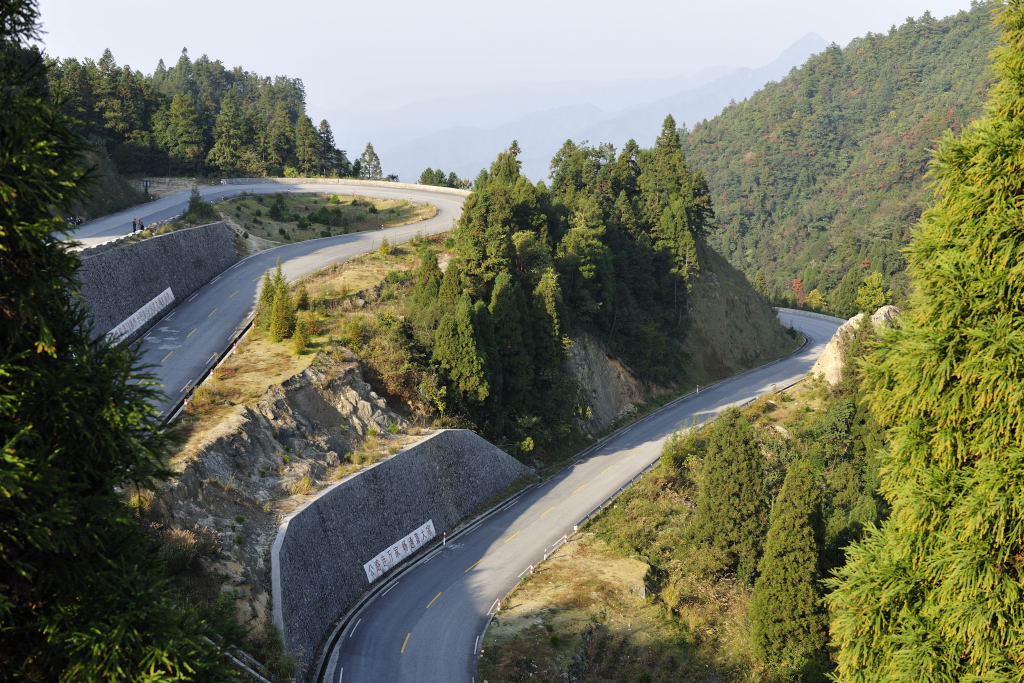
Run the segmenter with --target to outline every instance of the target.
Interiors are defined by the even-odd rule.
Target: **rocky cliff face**
[[[618,420],[634,412],[636,408],[656,394],[668,392],[667,388],[657,386],[640,378],[627,366],[607,351],[606,347],[590,334],[583,334],[574,339],[568,353],[566,363],[571,375],[575,380],[583,402],[588,408],[580,424],[583,431],[591,435],[599,433]]]
[[[256,627],[270,622],[270,571],[269,550],[281,518],[307,499],[318,485],[330,481],[347,453],[353,452],[372,429],[386,436],[389,425],[408,426],[363,379],[358,363],[346,353],[321,353],[309,368],[279,385],[271,387],[255,405],[243,407],[230,428],[205,446],[185,464],[181,475],[156,492],[151,513],[164,524],[172,528],[199,529],[215,540],[220,552],[200,560],[207,575],[222,575],[225,589],[235,590],[239,616],[243,623]]]
[[[859,313],[839,327],[814,365],[810,374],[822,376],[833,387],[841,381],[843,368],[845,364],[845,351],[850,339],[865,319],[865,314]],[[895,326],[899,310],[896,306],[888,305],[880,308],[869,319],[877,331]]]
[[[608,351],[598,339],[586,334],[577,337],[569,351],[567,366],[579,389],[581,401],[589,408],[579,424],[589,434],[599,433],[653,397],[719,379],[776,358],[795,346],[795,341],[786,334],[773,309],[752,288],[744,276],[713,250],[705,247],[701,249],[700,259],[702,268],[688,296],[688,328],[682,344],[690,357],[685,376],[680,378],[665,378],[663,382],[645,381]]]

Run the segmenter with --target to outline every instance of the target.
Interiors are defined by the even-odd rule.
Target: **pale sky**
[[[396,0],[372,2],[357,0],[178,0],[158,3],[145,0],[39,0],[44,48],[50,56],[98,59],[108,46],[118,62],[150,74],[161,57],[170,67],[186,46],[193,60],[204,53],[230,68],[237,66],[265,76],[285,75],[303,79],[310,118],[331,120],[340,147],[358,152],[368,139],[381,144],[419,135],[418,123],[436,131],[450,124],[488,127],[533,110],[521,93],[540,93],[539,83],[558,83],[546,91],[571,92],[570,83],[598,83],[584,87],[594,92],[623,79],[669,79],[690,76],[710,67],[761,67],[809,32],[841,45],[870,31],[881,32],[929,10],[937,19],[969,7],[970,0],[676,0],[520,0],[498,3],[488,0]],[[428,100],[447,102],[430,119]],[[505,104],[487,94],[507,92]]]
[[[341,105],[366,110],[384,109],[471,87],[498,88],[502,81],[530,82],[686,75],[710,66],[761,66],[810,31],[841,45],[869,31],[879,32],[927,10],[938,18],[968,7],[968,0],[749,0],[685,2],[666,0],[522,0],[500,3],[487,0],[397,0],[370,2],[347,0],[298,0],[291,2],[256,0],[180,0],[156,3],[143,0],[40,0],[44,48],[53,56],[97,59],[108,46],[119,63],[150,73],[161,56],[170,66],[186,46],[194,59],[204,53],[230,67],[237,65],[264,75],[284,74],[304,79],[314,120],[318,109],[336,110]]]

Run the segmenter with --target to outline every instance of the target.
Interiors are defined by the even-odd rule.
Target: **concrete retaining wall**
[[[362,565],[430,519],[439,538],[482,504],[532,470],[469,430],[443,430],[415,445],[328,488],[313,501],[291,514],[280,527],[272,548],[274,620],[282,634],[286,648],[297,660],[301,677],[313,662],[319,645],[335,621],[370,585]],[[387,574],[376,581],[387,581]]]
[[[137,242],[119,244],[112,248],[105,246],[81,251],[82,265],[77,274],[81,294],[92,314],[94,331],[98,335],[104,335],[168,288],[173,291],[174,301],[166,309],[183,300],[239,260],[230,229],[219,222],[154,237]],[[150,319],[150,323],[158,320],[163,311],[159,311]],[[148,325],[139,329],[129,340],[144,332]]]

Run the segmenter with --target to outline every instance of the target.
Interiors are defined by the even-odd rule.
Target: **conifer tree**
[[[764,486],[764,464],[752,425],[738,409],[732,408],[721,413],[707,430],[706,451],[701,467],[702,475],[692,530],[697,543],[721,552],[725,561],[719,570],[735,574],[740,580],[753,583],[767,526],[768,503]]]
[[[251,162],[246,164],[246,142],[251,136],[241,111],[240,96],[233,90],[227,93],[223,99],[214,129],[214,143],[206,157],[206,161],[225,175],[234,175],[250,171]]]
[[[39,42],[37,3],[27,0],[5,0],[0,15],[0,247],[0,551],[0,678],[25,681],[222,680],[229,678],[204,622],[173,598],[158,554],[120,497],[116,487],[149,486],[169,474],[163,465],[166,449],[150,377],[140,372],[135,350],[111,345],[93,332],[75,293],[79,257],[61,240],[62,221],[54,215],[85,195],[80,158],[85,145],[71,133],[73,122],[58,112],[48,91],[42,54],[27,45]]]
[[[166,117],[166,124],[163,131],[163,144],[172,159],[186,172],[196,173],[200,170],[204,156],[203,133],[195,106],[190,96],[184,93],[177,93],[172,99]]]
[[[311,172],[316,170],[320,149],[323,141],[308,116],[302,114],[296,123],[295,138],[295,154],[299,172],[304,176],[309,176]]]
[[[383,174],[380,160],[371,143],[368,142],[364,151],[359,159],[360,165],[360,176],[367,179],[376,180],[382,180]]]
[[[274,282],[271,275],[269,268],[264,274],[261,285],[255,317],[254,324],[257,328],[265,331],[269,331],[273,307],[275,288]]]
[[[1024,392],[1024,287],[1020,256],[1024,251],[1024,168],[1020,161],[1024,131],[1024,2],[1013,0],[1005,4],[996,21],[1002,26],[1004,44],[994,52],[997,79],[983,116],[957,137],[947,134],[934,156],[933,171],[936,204],[923,215],[907,253],[914,292],[898,327],[864,366],[868,403],[874,415],[888,431],[889,443],[881,458],[881,491],[892,507],[884,525],[847,550],[847,564],[839,571],[828,601],[840,680],[1024,681]]]
[[[296,319],[295,330],[293,336],[293,343],[294,349],[297,354],[303,353],[308,347],[314,331],[315,324],[311,313],[304,313],[298,315]]]
[[[278,342],[291,335],[295,324],[295,309],[287,285],[282,278],[275,283],[269,331],[272,340]]]
[[[470,402],[483,402],[489,395],[490,391],[485,372],[485,359],[473,325],[473,306],[468,295],[464,293],[460,298],[454,311],[446,314],[441,318],[436,334],[433,355],[434,359],[445,371],[460,395]]]
[[[761,659],[777,674],[788,677],[799,676],[806,681],[823,673],[827,659],[827,621],[819,585],[819,557],[822,535],[821,510],[821,494],[810,463],[801,459],[790,465],[780,492],[772,508],[771,521],[759,567],[759,574],[754,587],[750,612],[755,647]]]

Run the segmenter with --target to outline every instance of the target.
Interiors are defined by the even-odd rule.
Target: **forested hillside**
[[[522,456],[537,447],[564,447],[585,407],[566,368],[566,349],[580,333],[589,333],[642,377],[666,387],[722,375],[781,354],[790,342],[761,298],[747,286],[737,287],[729,268],[704,244],[711,208],[704,178],[685,160],[670,116],[653,148],[645,150],[630,142],[618,154],[611,145],[595,147],[566,142],[553,161],[553,185],[535,184],[522,175],[515,143],[478,177],[448,244],[455,254],[443,272],[428,248],[409,280],[401,321],[389,316],[349,321],[345,339],[386,382],[385,393],[402,396],[444,418],[462,420]],[[745,311],[730,333],[721,332],[721,321],[732,317],[729,306]],[[713,349],[694,352],[702,344]]]
[[[710,241],[764,293],[779,301],[791,296],[800,303],[814,288],[824,295],[827,310],[843,316],[856,312],[855,293],[867,274],[880,271],[897,299],[906,294],[905,263],[899,251],[909,240],[910,230],[931,198],[925,178],[930,151],[946,129],[958,131],[979,115],[991,80],[988,55],[997,42],[989,5],[976,3],[969,10],[939,21],[926,14],[884,34],[869,34],[842,48],[833,45],[782,80],[681,135],[688,158],[705,172],[717,215]]]
[[[109,156],[121,174],[176,175],[222,174],[227,176],[336,175],[360,175],[359,161],[353,166],[336,146],[331,126],[325,119],[315,126],[306,111],[302,80],[279,76],[272,79],[202,57],[192,61],[184,49],[176,64],[167,69],[162,60],[149,76],[126,65],[118,65],[108,49],[98,61],[73,59],[47,60],[51,93],[65,112],[79,121],[76,131]],[[379,159],[374,173],[380,174]]]

